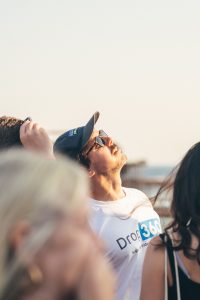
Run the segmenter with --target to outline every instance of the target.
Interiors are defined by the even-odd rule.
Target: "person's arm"
[[[141,291],[140,300],[164,300],[164,248],[161,244],[160,238],[158,237],[154,237],[156,238],[152,239],[148,246],[145,258],[143,267],[142,282],[142,286]]]
[[[20,128],[20,139],[25,149],[41,153],[42,154],[47,158],[50,159],[54,159],[53,147],[53,143],[49,137],[46,131],[38,124],[32,121],[27,120],[27,121],[22,124]]]

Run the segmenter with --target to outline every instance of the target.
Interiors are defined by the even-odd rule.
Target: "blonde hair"
[[[88,186],[87,177],[85,173],[75,162],[62,158],[55,160],[47,160],[34,154],[28,153],[24,150],[12,150],[5,153],[0,153],[0,292],[12,274],[12,265],[8,268],[6,264],[9,249],[8,241],[8,237],[11,230],[19,221],[23,220],[27,221],[34,227],[38,222],[40,223],[34,235],[31,236],[29,246],[32,253],[36,253],[49,237],[55,225],[52,217],[47,217],[60,214],[66,216],[72,216],[75,211],[85,205],[86,196],[88,193]],[[16,261],[13,264],[13,273],[16,269]],[[41,220],[45,220],[45,214],[48,214],[45,221],[41,224]]]

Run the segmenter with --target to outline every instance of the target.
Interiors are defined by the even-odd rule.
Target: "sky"
[[[96,127],[102,129],[110,135],[120,144],[130,161],[146,160],[149,165],[174,165],[181,159],[190,146],[200,140],[200,0],[194,0],[97,0],[0,0],[0,115],[8,115],[23,118],[30,116],[48,130],[65,130],[84,125],[95,111],[100,111],[101,115]]]

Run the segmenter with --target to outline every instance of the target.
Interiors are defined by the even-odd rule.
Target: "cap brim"
[[[89,139],[92,134],[94,127],[94,126],[98,119],[100,115],[100,113],[99,112],[95,112],[95,113],[87,123],[84,127],[83,130],[83,134],[81,146],[82,150],[83,148],[87,143]]]

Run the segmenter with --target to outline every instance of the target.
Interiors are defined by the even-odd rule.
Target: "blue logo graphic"
[[[158,235],[161,231],[161,228],[159,220],[156,218],[152,219],[150,219],[143,222],[138,223],[138,225],[141,237],[143,241],[144,241]]]
[[[71,137],[77,134],[77,128],[75,129],[69,130],[68,132],[68,136]]]

